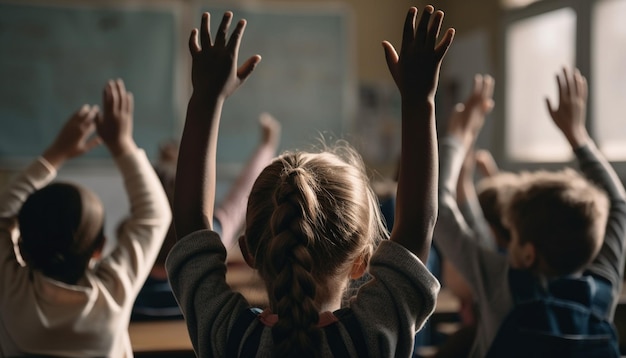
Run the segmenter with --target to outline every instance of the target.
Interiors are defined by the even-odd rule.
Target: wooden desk
[[[436,306],[434,314],[455,314],[459,312],[460,306],[460,300],[448,289],[442,287],[437,298]]]
[[[147,357],[158,356],[195,357],[185,322],[182,320],[174,320],[172,321],[133,322],[129,326],[129,333],[132,347],[136,356]]]

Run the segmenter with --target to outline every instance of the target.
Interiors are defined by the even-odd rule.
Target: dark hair
[[[91,191],[78,185],[66,183],[53,183],[33,193],[27,198],[18,215],[18,220],[21,237],[19,245],[21,254],[28,266],[35,270],[41,271],[45,276],[70,284],[75,284],[83,276],[93,254],[96,250],[101,249],[104,243],[103,227],[104,219],[104,210],[98,197]]]
[[[278,357],[307,357],[319,355],[322,332],[317,326],[319,318],[318,303],[330,296],[333,290],[346,289],[337,285],[339,275],[345,274],[357,257],[362,256],[368,260],[376,241],[387,235],[382,220],[377,200],[369,184],[362,161],[356,152],[347,146],[336,148],[334,152],[310,153],[285,153],[264,169],[255,182],[248,201],[245,235],[248,248],[254,259],[256,267],[266,283],[271,308],[280,318],[272,330],[275,347],[274,355]]]
[[[542,171],[530,174],[527,182],[516,192],[511,201],[506,220],[512,230],[516,230],[521,243],[529,242],[533,244],[538,256],[545,261],[548,270],[545,274],[560,275],[571,274],[581,269],[595,257],[602,245],[608,213],[608,200],[605,193],[575,171],[569,169],[557,172]]]

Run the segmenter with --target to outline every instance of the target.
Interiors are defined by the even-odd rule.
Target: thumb
[[[396,75],[396,67],[399,61],[399,57],[395,49],[392,44],[387,41],[383,41],[382,44],[384,50],[386,62],[389,70],[393,78],[397,84]]]
[[[554,114],[556,110],[554,110],[549,99],[549,98],[546,97],[545,100],[546,106],[549,113],[551,117],[554,117]]]
[[[241,80],[239,81],[244,82],[250,75],[254,70],[258,64],[261,60],[262,59],[260,55],[256,55],[251,57],[240,67],[239,68],[237,72],[237,77]]]

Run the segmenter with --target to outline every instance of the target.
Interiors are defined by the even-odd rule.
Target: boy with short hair
[[[559,107],[554,110],[548,101],[548,108],[553,120],[569,142],[587,180],[572,176],[571,172],[552,174],[535,174],[513,197],[507,211],[506,221],[510,226],[512,236],[507,256],[482,248],[473,239],[474,234],[465,222],[458,209],[455,198],[456,181],[466,152],[472,146],[483,123],[469,114],[449,123],[447,135],[441,142],[440,159],[439,219],[434,237],[438,247],[457,267],[473,289],[479,309],[478,330],[471,356],[476,357],[486,356],[503,322],[516,306],[515,293],[518,276],[530,281],[536,291],[550,290],[553,282],[575,276],[581,284],[579,292],[567,292],[588,296],[587,307],[604,320],[612,321],[623,279],[625,234],[626,230],[626,198],[623,187],[614,171],[598,150],[585,129],[587,89],[585,78],[577,71],[571,75],[565,70],[557,79],[559,90]],[[610,205],[606,216],[606,198],[593,184],[605,190]]]

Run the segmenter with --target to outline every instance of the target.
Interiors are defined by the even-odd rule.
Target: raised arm
[[[484,124],[486,117],[491,111],[494,105],[493,96],[494,84],[494,80],[491,76],[477,74],[474,78],[474,82],[472,92],[465,102],[457,105],[453,114],[448,121],[447,130],[447,135],[454,137],[462,143],[466,153],[472,148]]]
[[[86,153],[97,146],[101,143],[101,138],[92,136],[96,131],[95,120],[99,111],[99,106],[95,106],[83,105],[65,124],[51,145],[43,152],[42,157],[57,170],[68,160]]]
[[[279,122],[268,113],[262,113],[259,118],[259,123],[261,131],[261,140],[234,183],[230,188],[224,200],[216,207],[214,215],[221,225],[222,229],[222,240],[226,248],[230,248],[237,241],[239,232],[244,223],[247,206],[247,198],[256,179],[261,172],[271,161],[275,156],[280,142],[281,126]]]
[[[233,16],[231,12],[225,12],[214,40],[210,33],[210,16],[207,12],[202,15],[201,28],[192,31],[189,41],[189,46],[192,59],[192,78],[193,92],[188,105],[186,119],[180,148],[176,178],[174,205],[174,220],[177,236],[181,238],[195,231],[203,229],[212,229],[212,224],[215,196],[215,187],[216,151],[219,123],[223,104],[226,98],[238,89],[251,73],[262,57],[256,55],[250,58],[237,69],[238,54],[241,40],[246,24],[246,20],[240,20],[229,39],[227,35]]]
[[[402,139],[395,219],[390,239],[404,246],[418,256],[425,263],[427,259],[437,216],[437,201],[438,157],[434,99],[438,84],[441,62],[454,38],[454,29],[448,29],[441,40],[437,43],[444,15],[443,11],[434,11],[433,6],[425,6],[417,25],[417,7],[410,8],[405,21],[401,49],[399,55],[389,42],[383,42],[387,63],[391,74],[401,94],[402,108]]]
[[[503,272],[507,264],[506,258],[487,246],[482,242],[484,233],[478,232],[468,225],[468,221],[461,212],[457,200],[457,189],[460,173],[467,154],[472,148],[485,120],[485,116],[493,105],[491,97],[493,89],[493,79],[485,75],[476,75],[472,92],[465,103],[457,106],[455,111],[448,121],[446,133],[440,141],[439,215],[435,233],[435,244],[445,258],[455,265],[461,275],[467,280],[479,302],[486,296],[490,295],[499,283],[501,278],[498,274],[484,276],[483,272]]]
[[[34,191],[44,186],[55,177],[57,172],[66,161],[73,158],[84,154],[100,144],[101,140],[93,135],[96,129],[95,120],[99,110],[98,106],[83,105],[80,109],[71,116],[60,130],[55,139],[36,161],[20,175],[13,180],[2,194],[0,201],[0,218],[14,218],[17,214],[26,198]]]
[[[605,190],[609,198],[610,206],[604,241],[599,253],[588,269],[592,272],[609,280],[612,284],[614,293],[613,297],[617,298],[622,284],[624,269],[624,246],[626,238],[626,197],[623,186],[614,170],[597,148],[586,129],[586,108],[588,93],[587,82],[577,69],[572,74],[564,68],[562,74],[556,76],[559,96],[559,104],[556,108],[546,99],[547,108],[555,124],[563,134],[571,146],[578,159],[581,169],[586,177]]]
[[[450,119],[451,125],[472,121],[474,124],[467,124],[467,131],[471,131],[472,137],[470,147],[468,148],[458,177],[456,190],[457,203],[465,219],[474,232],[481,245],[491,249],[495,249],[495,243],[489,230],[488,224],[484,218],[476,191],[474,177],[475,169],[478,164],[478,150],[474,150],[474,143],[487,116],[494,107],[493,94],[495,82],[491,76],[477,74],[474,78],[472,91],[464,103],[456,104]],[[455,134],[462,136],[459,132]]]
[[[65,161],[88,152],[100,143],[99,139],[92,136],[96,130],[94,121],[99,107],[84,105],[66,122],[51,145],[45,150],[41,157],[34,161],[8,184],[0,194],[0,307],[8,295],[13,295],[25,286],[24,281],[28,279],[28,270],[20,270],[16,255],[14,250],[13,233],[17,228],[17,216],[23,204],[30,194],[45,186],[55,178],[57,171]]]
[[[171,222],[171,211],[164,189],[144,151],[137,147],[133,136],[134,108],[134,96],[126,90],[124,82],[120,79],[108,81],[103,90],[103,111],[96,121],[98,134],[112,155],[123,179],[130,206],[130,215],[118,231],[115,249],[98,267],[101,272],[109,271],[111,280],[106,280],[106,284],[120,286],[111,288],[111,292],[123,295],[125,299],[134,299],[134,295],[127,295],[129,290],[134,291],[136,287],[142,285],[152,266],[165,237],[165,233]],[[133,285],[131,289],[128,285],[129,281],[121,278],[128,278]]]
[[[577,149],[588,144],[592,141],[586,129],[586,109],[588,94],[588,90],[586,78],[576,69],[572,75],[564,68],[562,74],[557,74],[556,79],[558,90],[558,96],[559,100],[558,107],[554,108],[549,99],[545,98],[547,109],[554,123],[566,138],[573,150]]]
[[[133,122],[134,100],[132,93],[126,91],[125,84],[121,79],[109,81],[105,86],[103,93],[103,112],[96,121],[98,134],[107,147],[113,157],[117,158],[135,151],[137,147],[133,137]]]
[[[454,135],[463,142],[467,150],[463,165],[457,183],[457,197],[459,202],[464,202],[467,200],[475,199],[474,174],[474,170],[477,163],[476,151],[473,148],[474,143],[484,123],[486,117],[492,110],[494,106],[493,94],[495,83],[494,79],[490,76],[477,74],[474,78],[472,91],[464,103],[457,104],[453,110],[448,125],[448,132]]]

